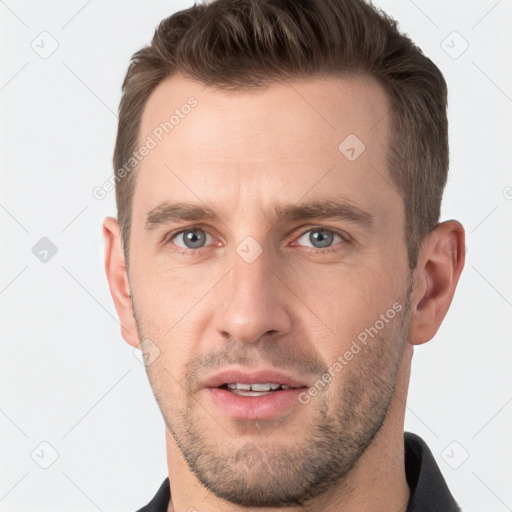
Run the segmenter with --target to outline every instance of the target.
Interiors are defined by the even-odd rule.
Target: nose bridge
[[[216,329],[225,336],[231,337],[239,341],[249,343],[255,342],[267,333],[283,334],[291,328],[291,322],[285,301],[283,286],[270,269],[270,262],[265,250],[255,257],[255,253],[248,257],[256,248],[251,246],[255,241],[246,240],[247,246],[242,242],[233,256],[233,266],[222,285],[221,299],[216,311]]]
[[[248,255],[253,250],[250,246],[250,242],[243,242],[238,248],[237,254],[234,260],[232,272],[232,288],[233,294],[232,299],[242,300],[249,299],[254,302],[257,301],[265,301],[268,297],[271,288],[276,286],[271,279],[272,274],[269,268],[269,261],[266,253],[261,252],[254,260],[245,258],[243,251],[247,251]]]

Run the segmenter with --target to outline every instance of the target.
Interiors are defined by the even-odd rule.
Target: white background
[[[190,5],[190,1],[57,1],[0,0],[0,101],[2,113],[0,167],[0,220],[2,245],[0,271],[0,511],[130,511],[148,502],[166,476],[163,424],[142,365],[120,335],[120,328],[104,274],[101,223],[106,215],[116,216],[114,192],[101,202],[93,198],[92,189],[110,177],[121,85],[131,54],[149,42],[160,19]],[[512,510],[512,380],[511,373],[512,265],[512,176],[510,172],[512,132],[512,2],[508,0],[463,1],[385,0],[375,2],[398,20],[401,27],[442,70],[449,86],[451,172],[443,206],[443,219],[458,218],[467,229],[467,262],[451,309],[436,338],[415,350],[405,428],[422,436],[431,448],[454,496],[467,512]],[[44,264],[31,251],[42,237],[48,237],[59,251]],[[57,42],[59,48],[45,60],[31,46],[48,49]],[[53,451],[59,456],[47,470],[38,465],[51,463]]]

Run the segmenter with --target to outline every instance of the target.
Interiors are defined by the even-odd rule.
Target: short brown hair
[[[374,77],[386,90],[391,100],[391,137],[388,159],[389,169],[395,186],[404,199],[406,222],[406,239],[410,269],[415,268],[419,249],[424,238],[438,222],[443,191],[446,181],[449,162],[446,83],[440,71],[408,37],[399,32],[396,21],[363,0],[217,0],[183,10],[163,20],[156,29],[151,44],[134,53],[122,87],[117,138],[113,159],[114,171],[123,167],[137,147],[142,113],[149,96],[162,80],[178,72],[207,85],[232,90],[259,87],[283,80],[321,76],[342,76],[348,74],[365,74]],[[135,170],[116,182],[116,199],[124,253],[128,265],[132,202],[136,175]]]

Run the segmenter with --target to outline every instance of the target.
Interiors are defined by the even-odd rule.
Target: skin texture
[[[440,223],[424,241],[414,273],[408,269],[403,201],[393,184],[387,165],[390,102],[381,86],[369,77],[305,79],[244,92],[214,90],[177,74],[163,81],[151,95],[143,114],[140,136],[141,142],[192,96],[198,104],[152,149],[139,165],[134,196],[129,271],[124,264],[118,222],[110,216],[104,220],[105,268],[125,340],[135,348],[143,341],[157,357],[145,368],[166,424],[167,452],[172,500],[168,510],[278,510],[287,505],[286,510],[405,511],[409,497],[403,462],[403,425],[413,346],[432,339],[449,308],[464,261],[464,230],[456,220]],[[280,368],[310,388],[342,356],[345,362],[326,386],[305,404],[297,401],[286,413],[269,419],[234,420],[218,408],[200,383],[215,371],[226,368]],[[364,224],[351,219],[316,218],[280,219],[274,216],[275,204],[299,204],[316,200],[342,201],[367,213],[372,223]],[[147,213],[163,202],[189,202],[215,210],[219,219],[179,220],[145,229]],[[349,134],[356,134],[366,149],[352,162],[337,147]],[[378,332],[352,357],[344,357],[360,334],[373,325]],[[178,231],[188,229],[205,240],[203,247],[189,248]],[[236,248],[263,249],[250,264]],[[330,243],[316,248],[313,233]]]

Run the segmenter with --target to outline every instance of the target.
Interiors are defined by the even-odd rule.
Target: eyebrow
[[[322,199],[296,204],[278,204],[274,206],[273,216],[276,221],[290,220],[327,219],[346,221],[360,226],[368,230],[373,226],[374,218],[371,214],[347,200]],[[179,202],[175,203],[164,202],[147,212],[145,230],[153,230],[160,226],[177,221],[190,221],[195,222],[206,221],[219,221],[220,217],[214,210],[207,206],[194,203]]]

